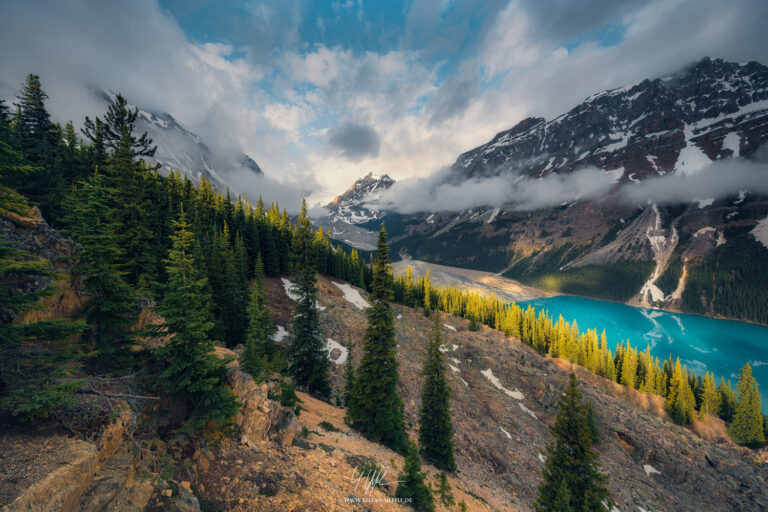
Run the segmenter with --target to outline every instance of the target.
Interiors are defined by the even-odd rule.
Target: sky
[[[26,73],[38,73],[50,97],[49,108],[56,119],[78,121],[101,110],[87,91],[94,86],[122,92],[136,105],[170,113],[218,149],[244,151],[257,161],[270,179],[299,194],[311,190],[310,202],[329,200],[371,170],[400,180],[436,177],[460,155],[531,114],[551,119],[598,91],[673,72],[705,56],[768,63],[768,2],[761,0],[419,0],[403,1],[333,0],[322,2],[299,0],[260,1],[140,0],[49,0],[10,0],[0,4],[0,98],[13,98]]]

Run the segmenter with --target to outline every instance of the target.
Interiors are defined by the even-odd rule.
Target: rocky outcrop
[[[241,436],[240,443],[252,446],[264,441],[272,441],[288,447],[293,441],[298,425],[294,411],[268,398],[270,386],[266,383],[257,384],[250,375],[239,370],[235,352],[217,346],[216,353],[219,357],[233,359],[228,363],[227,374],[227,381],[242,406],[233,420]]]
[[[28,310],[20,316],[7,319],[19,323],[29,323],[37,321],[72,318],[82,307],[87,299],[73,282],[69,272],[73,264],[73,259],[80,245],[65,237],[46,223],[37,207],[33,207],[28,216],[24,217],[10,212],[3,213],[0,217],[0,239],[9,243],[13,248],[24,251],[34,258],[47,261],[50,265],[50,270],[55,272],[53,277],[38,275],[16,282],[9,292],[15,295],[22,295],[42,290],[53,285],[55,292],[43,300],[43,308]]]
[[[75,456],[70,462],[54,471],[40,481],[32,485],[2,511],[7,512],[65,512],[87,510],[110,510],[111,504],[120,503],[122,508],[111,508],[112,510],[141,511],[151,496],[152,486],[135,480],[130,462],[112,460],[123,446],[124,439],[136,426],[136,417],[127,407],[115,420],[104,428],[97,442],[72,441],[76,446]]]

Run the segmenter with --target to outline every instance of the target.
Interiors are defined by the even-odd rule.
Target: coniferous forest
[[[103,115],[85,119],[78,134],[71,122],[63,126],[53,122],[46,108],[47,96],[37,75],[29,75],[20,89],[17,104],[0,104],[0,213],[7,218],[28,218],[37,209],[48,224],[78,244],[69,262],[71,284],[86,300],[75,319],[13,322],[35,310],[61,284],[62,272],[9,241],[0,242],[0,413],[17,422],[47,422],[67,417],[78,393],[95,393],[93,382],[140,375],[145,398],[171,397],[186,407],[186,419],[176,427],[180,432],[229,435],[240,403],[225,383],[228,361],[214,355],[216,343],[231,348],[243,345],[240,367],[260,381],[281,373],[282,402],[298,412],[296,388],[328,403],[333,395],[328,360],[316,302],[318,273],[352,283],[370,293],[359,365],[347,359],[344,396],[347,423],[370,440],[387,446],[406,457],[396,495],[412,498],[416,510],[434,510],[435,492],[446,503],[449,489],[444,472],[438,492],[425,485],[420,456],[446,473],[461,471],[454,451],[450,388],[442,349],[440,312],[469,319],[471,332],[484,325],[518,339],[543,355],[573,362],[608,380],[665,399],[669,417],[685,426],[706,414],[724,419],[734,442],[753,448],[765,444],[765,425],[758,389],[749,364],[744,366],[736,387],[707,373],[699,375],[670,358],[662,360],[626,341],[611,351],[605,336],[539,311],[453,288],[434,287],[427,276],[414,280],[411,274],[393,278],[384,226],[374,256],[366,263],[355,250],[347,252],[310,224],[305,201],[297,219],[275,204],[213,189],[204,176],[198,184],[174,170],[164,177],[146,159],[157,151],[152,140],[135,129],[137,113],[119,93]],[[591,408],[572,378],[560,403],[536,510],[601,510],[607,500],[606,479],[598,472],[597,437]],[[418,309],[433,321],[422,372],[423,384],[419,414],[418,447],[409,436],[400,392],[393,302]],[[283,349],[272,340],[275,331],[264,286],[266,277],[291,276],[299,299],[294,310],[290,345]],[[141,324],[142,307],[148,307],[163,320],[158,324]],[[574,285],[589,276],[574,276]]]

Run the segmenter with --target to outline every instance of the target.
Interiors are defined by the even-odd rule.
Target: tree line
[[[530,305],[524,309],[516,304],[506,304],[493,295],[486,296],[452,287],[436,287],[430,282],[428,273],[414,280],[410,266],[405,275],[394,278],[395,299],[408,306],[417,307],[421,306],[427,311],[438,309],[470,320],[470,330],[483,324],[519,339],[543,354],[562,358],[582,366],[596,374],[641,392],[664,397],[670,417],[679,424],[690,424],[699,416],[706,414],[719,417],[728,423],[732,438],[741,445],[758,446],[764,444],[768,433],[768,418],[763,417],[760,393],[749,362],[743,367],[735,391],[730,382],[721,377],[718,385],[710,372],[698,375],[670,357],[663,361],[651,355],[649,346],[643,352],[634,347],[627,341],[620,343],[614,351],[609,348],[604,329],[599,336],[596,329],[580,330],[576,321],[569,323],[561,316],[557,319],[551,318],[547,310],[537,310]]]

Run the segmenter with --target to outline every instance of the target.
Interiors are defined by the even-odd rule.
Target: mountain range
[[[367,249],[371,237],[361,230],[374,231],[385,221],[395,253],[434,263],[501,273],[524,283],[558,292],[626,302],[635,305],[768,323],[768,271],[762,263],[768,256],[768,198],[745,189],[726,197],[699,197],[692,201],[628,201],[625,195],[661,176],[686,176],[696,183],[713,161],[765,162],[768,133],[768,67],[756,62],[738,63],[706,58],[674,74],[595,94],[566,113],[548,121],[538,117],[528,117],[486,143],[459,156],[441,183],[459,186],[504,176],[532,180],[567,177],[582,168],[601,169],[612,181],[606,194],[536,209],[519,208],[510,197],[510,202],[459,211],[438,211],[403,214],[393,210],[375,210],[367,206],[373,199],[364,192],[392,187],[391,179],[378,181],[370,174],[327,206],[334,224],[330,234],[350,244]],[[732,172],[726,166],[717,172]]]

